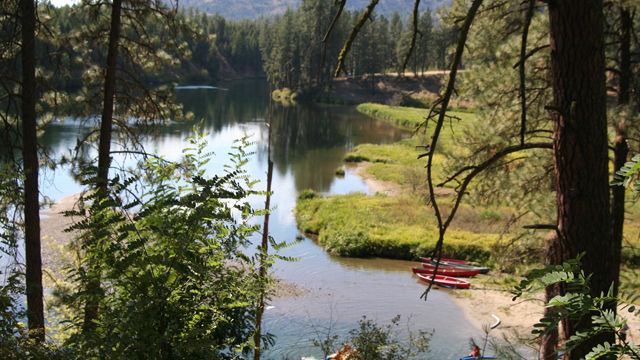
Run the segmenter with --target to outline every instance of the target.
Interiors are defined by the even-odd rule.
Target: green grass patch
[[[360,193],[353,194],[300,200],[296,207],[296,217],[299,227],[306,233],[317,234],[319,243],[328,251],[344,256],[366,257],[371,256],[411,260],[416,260],[435,245],[438,235],[436,221],[431,207],[416,197],[390,197],[370,196]],[[486,228],[482,226],[483,222],[492,222],[479,216],[476,225],[467,229],[453,227],[447,232],[444,248],[445,256],[484,262],[490,257],[492,246],[499,237],[499,233],[486,233],[478,232]]]
[[[357,146],[343,158],[346,161],[356,162],[367,161],[375,163],[367,169],[368,173],[381,180],[397,183],[401,185],[405,185],[418,186],[426,182],[426,169],[423,168],[426,163],[424,158],[418,160],[418,155],[423,153],[425,149],[415,147],[420,141],[415,137],[412,139],[407,139],[394,144],[385,144],[381,145],[367,144],[362,144]],[[440,169],[439,165],[444,161],[444,156],[440,154],[435,154],[434,159],[434,179],[440,179]]]
[[[298,196],[298,200],[306,200],[313,199],[322,198],[322,195],[315,191],[311,189],[304,189],[306,190],[302,190]]]
[[[426,145],[430,143],[430,132],[427,137],[423,131],[410,139],[406,139],[394,144],[375,145],[371,144],[360,144],[344,157],[345,161],[356,162],[367,161],[376,163],[367,169],[368,173],[381,180],[393,182],[403,185],[410,185],[415,189],[426,182],[425,158],[418,159],[418,156],[426,151],[424,147],[417,147],[421,145]],[[448,115],[456,118],[447,119],[447,123],[442,130],[434,158],[433,176],[437,184],[442,178],[443,169],[440,165],[444,162],[446,155],[460,156],[465,155],[465,150],[459,147],[459,141],[456,137],[462,133],[463,122],[474,121],[475,117],[474,113],[449,111]],[[369,103],[358,105],[358,110],[375,118],[392,123],[399,127],[413,129],[428,116],[429,109],[398,107]]]
[[[375,118],[392,124],[404,129],[413,130],[419,125],[423,123],[429,114],[430,109],[409,107],[391,106],[372,103],[365,103],[358,105],[357,110]],[[464,111],[448,111],[446,115],[458,117],[463,120],[469,120],[475,118],[475,114],[472,112]]]

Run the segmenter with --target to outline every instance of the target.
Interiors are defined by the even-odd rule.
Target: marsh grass
[[[431,207],[418,197],[390,197],[368,196],[359,192],[352,194],[300,200],[296,207],[296,217],[299,227],[306,233],[318,235],[317,241],[329,251],[344,256],[366,257],[373,256],[411,260],[416,260],[434,246],[438,236],[436,221]],[[463,259],[485,262],[490,258],[493,246],[499,237],[499,232],[505,225],[504,220],[498,221],[485,219],[474,209],[464,206],[458,221],[447,234],[444,251],[447,256]]]
[[[382,121],[384,121],[408,130],[413,130],[424,121],[428,115],[430,110],[429,108],[407,107],[393,106],[370,103],[366,103],[358,105],[357,110]],[[455,116],[460,118],[463,120],[469,120],[475,118],[475,113],[464,111],[451,111],[451,110],[446,113],[450,116]],[[456,122],[454,122],[453,127],[457,126]]]
[[[392,198],[368,197],[361,194],[353,194],[301,202],[297,207],[298,225],[307,233],[318,234],[317,240],[330,251],[347,256],[380,256],[403,259],[415,259],[433,246],[437,237],[436,225],[432,209],[424,202],[428,198],[425,185],[425,160],[416,158],[426,150],[415,146],[428,144],[434,125],[430,124],[426,131],[421,130],[412,137],[393,144],[360,144],[344,157],[345,161],[359,162],[368,161],[374,163],[366,169],[368,173],[381,180],[399,184],[410,190],[410,198]],[[535,234],[526,239],[510,240],[509,235],[498,241],[513,211],[505,207],[474,207],[464,204],[460,208],[445,241],[445,252],[447,256],[476,260],[518,277],[523,275],[533,267],[538,267],[544,254],[544,245]],[[433,177],[436,184],[443,179],[448,156],[459,157],[468,155],[460,140],[466,126],[472,126],[476,120],[473,112],[447,112],[458,119],[449,119],[443,130],[434,158]],[[622,251],[622,261],[629,266],[623,268],[623,285],[640,289],[639,274],[635,273],[640,266],[640,203],[629,203],[625,229],[625,238]],[[360,104],[358,110],[383,121],[391,123],[399,127],[412,130],[423,121],[428,114],[428,109],[389,106],[377,104]],[[496,287],[510,287],[515,278],[499,277],[487,282]],[[445,198],[440,200],[445,216],[450,210]],[[517,229],[523,224],[512,224]],[[468,190],[475,189],[473,182]]]
[[[353,162],[369,161],[375,164],[366,170],[370,174],[381,180],[411,186],[415,192],[418,186],[416,176],[419,171],[407,171],[411,169],[424,168],[426,163],[425,159],[418,159],[419,155],[425,152],[425,148],[418,148],[417,146],[429,144],[431,127],[426,128],[415,133],[413,137],[393,144],[362,144],[357,146],[344,157],[344,161]],[[458,136],[462,134],[464,122],[474,121],[475,117],[474,113],[450,111],[449,115],[456,118],[448,119],[443,131],[433,161],[433,176],[436,183],[443,180],[444,172],[443,166],[445,162],[446,156],[462,156],[466,154],[465,150],[459,146]],[[399,107],[368,103],[358,106],[359,111],[402,128],[414,130],[416,126],[422,123],[429,113],[429,109]],[[425,172],[423,177],[427,178]],[[447,186],[454,186],[452,183]]]

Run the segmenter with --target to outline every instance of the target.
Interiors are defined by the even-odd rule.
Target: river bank
[[[370,102],[398,106],[429,107],[439,96],[442,85],[443,78],[448,75],[449,70],[437,70],[415,74],[407,72],[400,76],[396,73],[390,73],[369,75],[358,78],[350,77],[334,78],[330,84],[328,91],[315,95],[320,99],[324,99],[330,102],[355,103],[361,103]],[[449,105],[456,108],[468,108],[472,105],[466,101],[459,101],[455,100]]]
[[[62,278],[64,268],[67,264],[67,256],[60,256],[69,250],[65,248],[79,233],[75,231],[67,232],[64,230],[68,228],[75,222],[81,219],[63,216],[63,212],[77,209],[80,193],[77,193],[61,199],[48,209],[41,212],[41,245],[42,265],[53,278]],[[299,297],[309,294],[311,290],[305,288],[289,282],[275,278],[274,298]]]
[[[480,330],[493,324],[495,320],[491,315],[496,315],[501,321],[500,325],[491,332],[491,336],[498,338],[505,334],[509,335],[514,331],[524,335],[529,335],[534,326],[542,316],[543,306],[541,294],[527,299],[521,299],[516,302],[512,301],[512,295],[506,291],[501,291],[493,289],[486,289],[485,285],[474,280],[470,289],[466,290],[443,290],[449,293],[452,300],[463,312],[468,321],[476,328]],[[369,162],[358,163],[353,175],[359,177],[369,185],[369,193],[384,193],[388,196],[397,196],[406,195],[408,189],[404,188],[397,184],[380,180],[367,173],[366,169],[373,164]],[[488,275],[482,278],[489,278]]]
[[[522,298],[512,301],[513,295],[506,291],[490,290],[479,288],[473,288],[462,292],[451,289],[451,299],[464,313],[466,319],[479,330],[494,324],[495,320],[491,315],[496,315],[500,320],[500,325],[490,332],[490,336],[501,339],[503,335],[512,336],[515,332],[526,337],[530,337],[535,324],[541,319],[544,311],[543,293],[538,293],[533,296]],[[626,317],[629,328],[627,341],[637,343],[640,338],[640,319],[632,315],[620,306],[617,314]]]
[[[496,321],[492,314],[500,319],[500,324],[494,329],[490,331],[490,336],[494,338],[513,337],[516,333],[524,338],[531,337],[531,332],[542,317],[544,309],[544,294],[540,293],[524,296],[513,301],[513,294],[506,290],[497,289],[495,284],[487,284],[491,279],[500,275],[491,273],[472,280],[472,287],[465,290],[439,289],[448,293],[453,303],[462,310],[466,319],[478,330],[489,329]],[[373,194],[382,192],[388,196],[406,196],[410,189],[394,183],[381,180],[367,173],[366,169],[373,164],[369,162],[362,162],[357,164],[352,174],[362,179],[369,187],[369,192]],[[629,328],[629,341],[640,340],[640,318],[633,316],[627,316]],[[618,313],[624,316],[629,313],[620,307]],[[441,189],[446,193],[451,189]]]

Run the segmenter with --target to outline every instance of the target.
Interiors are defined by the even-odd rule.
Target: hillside
[[[269,17],[275,15],[284,13],[288,7],[297,8],[301,1],[299,0],[181,0],[180,5],[186,8],[193,7],[209,14],[213,14],[217,13],[229,20],[240,20],[245,18],[254,19],[261,17]],[[414,0],[381,0],[376,7],[377,12],[390,17],[394,11],[398,11],[404,18],[413,10]],[[423,12],[427,7],[433,10],[443,6],[449,6],[453,0],[429,0],[421,2],[420,8]],[[369,4],[369,0],[347,0],[346,9],[363,9]]]

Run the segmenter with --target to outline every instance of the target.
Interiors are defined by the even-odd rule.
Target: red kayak
[[[445,276],[435,275],[434,283],[443,286],[458,288],[470,288],[470,282],[462,279],[451,277]],[[431,282],[433,278],[433,275],[417,274],[422,280],[427,282]]]
[[[467,267],[456,266],[450,265],[442,265],[438,266],[438,269],[449,270],[462,270],[469,271],[469,268]],[[437,265],[433,264],[427,263],[422,263],[422,267],[426,269],[435,269]]]
[[[454,269],[442,269],[442,267],[438,268],[437,273],[435,269],[419,268],[413,267],[413,273],[418,274],[432,274],[436,273],[438,275],[443,275],[455,277],[471,277],[477,275],[481,270],[476,270],[464,269],[460,270]]]
[[[467,264],[471,263],[465,260],[449,259],[442,258],[441,261],[441,262],[445,262],[455,264],[469,265]],[[423,257],[419,257],[422,262],[428,263],[432,262],[432,258]],[[433,259],[434,260],[436,260],[437,259]]]

